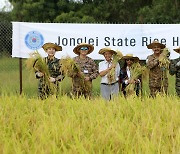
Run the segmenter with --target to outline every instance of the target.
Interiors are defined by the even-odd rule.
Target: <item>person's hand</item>
[[[115,66],[117,65],[113,64],[108,68],[111,69],[117,67]]]
[[[57,80],[55,78],[51,77],[49,77],[49,82],[53,83]]]
[[[82,72],[78,72],[77,75],[78,77],[82,77],[83,75],[83,73]]]
[[[171,53],[169,51],[167,54],[167,58],[169,58]]]
[[[140,80],[139,79],[135,79],[134,82],[135,83],[140,83]]]
[[[134,84],[135,82],[135,80],[128,80],[129,85],[130,84]]]
[[[89,81],[90,79],[90,77],[85,77],[84,79],[85,81]]]
[[[44,75],[44,73],[40,72],[36,72],[36,75],[39,77],[43,77]]]
[[[177,62],[176,66],[179,67],[180,65],[180,61],[178,62]]]

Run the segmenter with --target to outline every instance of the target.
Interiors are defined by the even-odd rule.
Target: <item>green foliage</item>
[[[138,18],[137,20],[141,23],[168,23],[179,23],[180,21],[180,15],[179,17],[180,11],[180,2],[177,0],[161,0],[157,1],[153,1],[152,5],[141,8],[138,13]]]
[[[77,12],[77,13],[73,11],[68,12],[70,13],[62,13],[61,15],[57,16],[55,20],[54,21],[54,22],[69,23],[77,23],[75,22],[79,23],[83,22],[86,23],[90,23],[95,22],[95,19],[94,18],[89,16],[85,16],[82,14],[80,13],[82,12]]]
[[[49,22],[66,22],[77,23],[88,22],[88,23],[92,22],[115,23],[176,23],[180,22],[180,11],[179,7],[180,3],[178,0],[145,0],[147,1],[141,0],[82,0],[78,1],[72,0],[53,0],[55,1],[47,0],[28,0],[24,1],[20,0],[10,0],[13,6],[12,15],[12,19],[16,21]]]

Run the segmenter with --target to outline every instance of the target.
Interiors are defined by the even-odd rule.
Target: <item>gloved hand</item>
[[[176,66],[179,67],[180,65],[180,61],[178,62],[177,62]]]
[[[167,58],[169,58],[171,53],[169,51],[167,54]]]
[[[162,66],[161,68],[160,66],[161,71],[165,71],[166,69],[166,68]]]
[[[52,83],[56,81],[56,79],[52,77],[49,77],[49,81]]]
[[[39,77],[41,77],[45,75],[41,72],[36,72],[36,76]]]

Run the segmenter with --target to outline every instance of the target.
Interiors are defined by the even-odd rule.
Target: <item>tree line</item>
[[[180,0],[9,0],[13,7],[12,11],[8,13],[10,14],[11,20],[15,21],[44,22],[79,23],[111,23],[180,23]]]

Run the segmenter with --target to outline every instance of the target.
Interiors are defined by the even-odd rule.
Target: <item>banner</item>
[[[171,52],[171,59],[177,58],[179,56],[173,49],[180,46],[180,24],[80,24],[58,23],[38,23],[16,22],[12,22],[13,26],[13,30],[12,43],[13,41],[12,57],[28,58],[30,53],[34,52],[37,49],[42,56],[46,56],[46,54],[42,48],[42,44],[49,42],[55,43],[62,46],[63,50],[61,52],[57,52],[56,55],[57,58],[61,58],[66,56],[75,57],[73,50],[76,45],[80,43],[89,43],[94,45],[94,51],[88,56],[94,59],[103,59],[105,58],[97,53],[101,48],[108,47],[112,49],[121,51],[124,55],[130,53],[134,54],[134,56],[138,56],[141,60],[146,60],[147,56],[153,53],[151,49],[147,49],[147,45],[151,43],[155,40],[157,40],[161,43],[165,44],[167,48],[169,48]]]

